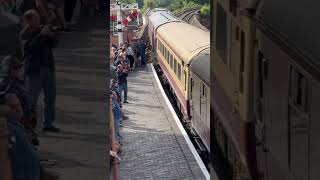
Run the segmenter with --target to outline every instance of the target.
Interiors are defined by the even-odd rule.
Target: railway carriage
[[[255,53],[255,91],[255,107],[257,147],[257,157],[258,167],[262,174],[261,179],[266,180],[282,179],[285,180],[318,180],[320,176],[319,166],[320,146],[318,141],[320,124],[319,121],[320,113],[320,57],[319,48],[320,40],[318,36],[315,36],[320,29],[319,25],[313,23],[313,19],[320,16],[317,9],[320,3],[316,2],[302,3],[285,0],[281,1],[269,0],[263,3],[257,14],[256,21],[257,27]],[[286,6],[286,14],[275,7]],[[296,13],[296,9],[307,9],[302,13]],[[294,18],[295,22],[291,22]]]
[[[223,163],[227,165],[218,174],[225,179],[240,179],[245,178],[257,180],[315,180],[320,178],[319,167],[320,147],[317,141],[320,124],[318,120],[320,115],[319,111],[320,91],[320,56],[318,48],[320,43],[319,38],[314,36],[320,29],[319,25],[314,24],[312,20],[319,15],[316,8],[320,4],[315,2],[302,3],[289,1],[265,0],[260,1],[254,0],[244,1],[239,4],[235,1],[221,0],[215,0],[213,4],[215,9],[214,19],[213,40],[212,69],[211,89],[213,121],[211,131],[212,154],[223,157],[221,162],[215,161],[214,167],[219,169]],[[296,13],[296,9],[308,9],[303,14]],[[286,13],[283,15],[283,9],[276,7],[286,7]]]
[[[173,16],[168,12],[161,11],[157,11],[150,15],[149,26],[149,36],[151,44],[155,50],[156,59],[163,73],[163,77],[170,86],[170,89],[176,100],[178,108],[183,116],[183,120],[190,126],[191,130],[196,137],[202,139],[199,142],[206,151],[210,152],[210,86],[209,82],[210,46],[210,33],[193,26]],[[191,102],[191,97],[193,98]]]
[[[165,9],[159,8],[152,10],[152,12],[150,13],[148,29],[148,33],[149,41],[153,51],[156,51],[157,44],[156,34],[157,28],[164,24],[172,22],[180,22],[182,21],[178,19],[171,15],[169,11]]]
[[[191,116],[191,126],[194,133],[200,137],[201,141],[199,144],[203,143],[210,154],[210,67],[210,52],[210,48],[206,49],[193,59],[190,66],[190,94]]]
[[[213,35],[212,40],[214,45],[211,57],[212,57],[211,79],[212,101],[213,112],[211,133],[214,141],[212,148],[215,150],[214,155],[222,155],[221,162],[215,161],[217,167],[221,164],[229,164],[230,169],[224,168],[220,172],[224,176],[232,176],[233,179],[252,177],[257,177],[256,159],[255,150],[254,123],[252,102],[253,98],[252,94],[253,90],[253,86],[252,82],[253,76],[253,57],[255,26],[249,14],[239,13],[240,9],[250,9],[250,5],[243,3],[240,8],[231,1],[223,0],[214,0],[213,5],[215,14],[213,18]]]
[[[209,47],[210,47],[209,41],[210,41],[209,33],[183,22],[171,22],[160,26],[156,32],[156,39],[158,40],[157,57],[158,62],[164,72],[165,76],[168,80],[174,94],[175,94],[178,104],[183,115],[185,120],[188,121],[190,120],[190,106],[189,102],[190,98],[189,82],[190,72],[189,66],[194,57],[195,57],[201,52]]]

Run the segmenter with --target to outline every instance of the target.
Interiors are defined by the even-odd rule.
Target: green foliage
[[[195,8],[199,8],[202,6],[200,5],[209,4],[209,3],[210,0],[143,0],[143,11],[147,9],[147,5],[149,2],[153,3],[154,7],[161,7],[166,8],[173,12],[174,14],[177,13],[185,11],[191,9]],[[206,13],[206,10],[203,11]],[[208,5],[207,5],[208,7],[210,6]],[[134,1],[136,0],[132,0]],[[209,9],[210,11],[210,8]]]
[[[135,3],[137,1],[135,0],[121,0],[121,3],[132,4],[130,3]]]
[[[206,5],[203,5],[200,10],[200,15],[204,17],[206,17],[210,16],[210,7],[207,3]]]
[[[176,6],[172,6],[174,7],[170,10],[173,11],[174,14],[177,14],[182,13],[191,9],[200,9],[201,5],[198,4],[193,1],[180,0],[179,4]]]

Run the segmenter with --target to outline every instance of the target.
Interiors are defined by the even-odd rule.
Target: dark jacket
[[[55,69],[54,56],[53,57],[52,47],[53,49],[55,45],[55,41],[54,39],[47,36],[41,36],[40,31],[36,32],[32,32],[26,29],[24,29],[20,34],[20,39],[19,37],[23,50],[23,55],[26,66],[26,73],[27,75],[34,74],[39,74],[40,72],[40,68],[43,67],[47,67],[53,70]]]
[[[118,84],[120,85],[128,83],[127,82],[127,76],[128,76],[127,72],[119,72],[118,70],[117,74],[118,78]]]
[[[9,90],[10,93],[13,93],[17,95],[21,104],[24,113],[24,117],[27,118],[27,119],[32,117],[34,111],[32,109],[32,97],[30,93],[26,87],[24,81],[14,79],[9,81],[11,81],[11,86]]]
[[[10,151],[11,165],[13,177],[12,180],[32,180],[39,179],[40,175],[41,167],[39,157],[27,138],[27,135],[25,129],[22,124],[20,124],[17,120],[13,119],[8,119],[8,127],[9,135]]]

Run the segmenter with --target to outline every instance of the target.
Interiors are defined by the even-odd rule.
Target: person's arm
[[[33,52],[37,51],[40,47],[44,45],[45,41],[45,37],[40,35],[41,34],[34,35],[36,36],[32,36],[29,34],[22,34],[20,38],[20,41],[22,46],[25,51]]]
[[[40,13],[40,14],[46,18],[46,20],[47,22],[50,16],[50,14],[45,5],[46,5],[46,1],[44,0],[35,0],[36,6]]]

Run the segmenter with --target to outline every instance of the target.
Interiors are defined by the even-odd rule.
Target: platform
[[[39,151],[42,158],[48,158],[56,161],[56,166],[48,167],[48,169],[61,175],[61,180],[104,180],[108,177],[109,163],[109,151],[107,145],[109,138],[109,126],[106,119],[107,109],[106,93],[107,49],[107,44],[108,37],[106,33],[106,29],[105,22],[93,17],[91,18],[82,18],[77,31],[71,34],[62,35],[59,39],[58,47],[54,51],[56,63],[56,77],[57,87],[56,110],[56,120],[55,125],[63,131],[60,133],[40,133],[40,142]]]
[[[128,80],[128,98],[129,104],[123,104],[124,114],[130,118],[123,121],[124,127],[121,128],[121,134],[124,138],[123,143],[120,166],[120,179],[132,180],[151,179],[180,179],[201,180],[206,179],[194,156],[191,151],[168,106],[157,83],[156,78],[150,64],[147,67],[139,68],[129,73]]]

